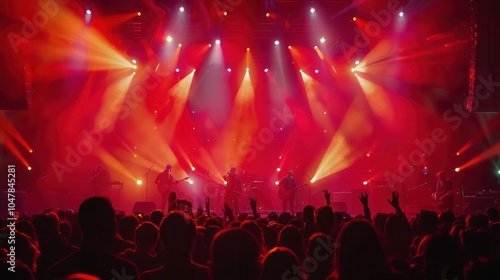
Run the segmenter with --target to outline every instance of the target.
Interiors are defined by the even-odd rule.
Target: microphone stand
[[[308,200],[309,200],[308,204],[311,205],[311,187],[309,186],[307,186],[308,192]],[[307,176],[309,180],[308,184],[311,183],[312,183],[312,179],[304,170],[303,173]]]
[[[144,178],[146,179],[146,184],[145,188],[146,188],[145,192],[146,198],[145,196],[145,201],[149,201],[147,199],[148,194],[147,196],[148,190],[148,176],[150,171],[154,166],[155,165],[151,165],[146,172],[143,177]]]

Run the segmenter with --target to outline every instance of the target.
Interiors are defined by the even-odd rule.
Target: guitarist
[[[453,211],[454,202],[453,193],[453,187],[450,179],[446,179],[446,171],[441,171],[436,174],[437,180],[435,198],[441,211]]]
[[[171,164],[167,164],[165,170],[157,176],[155,182],[157,185],[158,191],[160,194],[162,198],[162,211],[165,211],[165,207],[168,200],[169,195],[171,191],[171,187],[175,184],[175,182],[171,174],[172,168]]]
[[[280,187],[279,194],[281,201],[282,199],[283,212],[286,212],[286,208],[287,204],[288,203],[292,216],[295,212],[295,199],[297,186],[293,171],[294,170],[289,170],[287,176],[283,177],[279,182],[279,189]]]

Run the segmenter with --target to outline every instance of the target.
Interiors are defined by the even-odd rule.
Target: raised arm
[[[366,192],[361,192],[359,198],[359,199],[363,206],[363,210],[365,218],[371,221],[371,212],[369,208],[368,201],[368,193]]]

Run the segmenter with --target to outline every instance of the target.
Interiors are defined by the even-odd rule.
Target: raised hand
[[[359,198],[359,199],[362,204],[364,208],[369,208],[368,205],[368,194],[365,190],[364,194],[363,192],[360,193]]]
[[[400,209],[399,202],[399,193],[397,191],[393,191],[392,194],[392,200],[388,199],[387,200],[396,210]]]
[[[325,200],[326,200],[326,204],[329,205],[330,205],[330,191],[326,189],[324,191],[323,189]]]

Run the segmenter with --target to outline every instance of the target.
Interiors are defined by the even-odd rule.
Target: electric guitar
[[[280,183],[280,187],[278,193],[278,197],[279,195],[280,200],[285,200],[289,199],[290,196],[293,192],[294,191],[298,189],[308,185],[306,182],[305,184],[304,184],[297,186],[294,187],[288,190],[285,190],[283,186]]]
[[[175,181],[170,184],[161,184],[161,183],[157,185],[158,189],[158,192],[163,195],[164,194],[168,192],[169,192],[171,187],[176,185],[181,182],[189,179],[189,177],[185,177],[185,178],[178,180]]]

